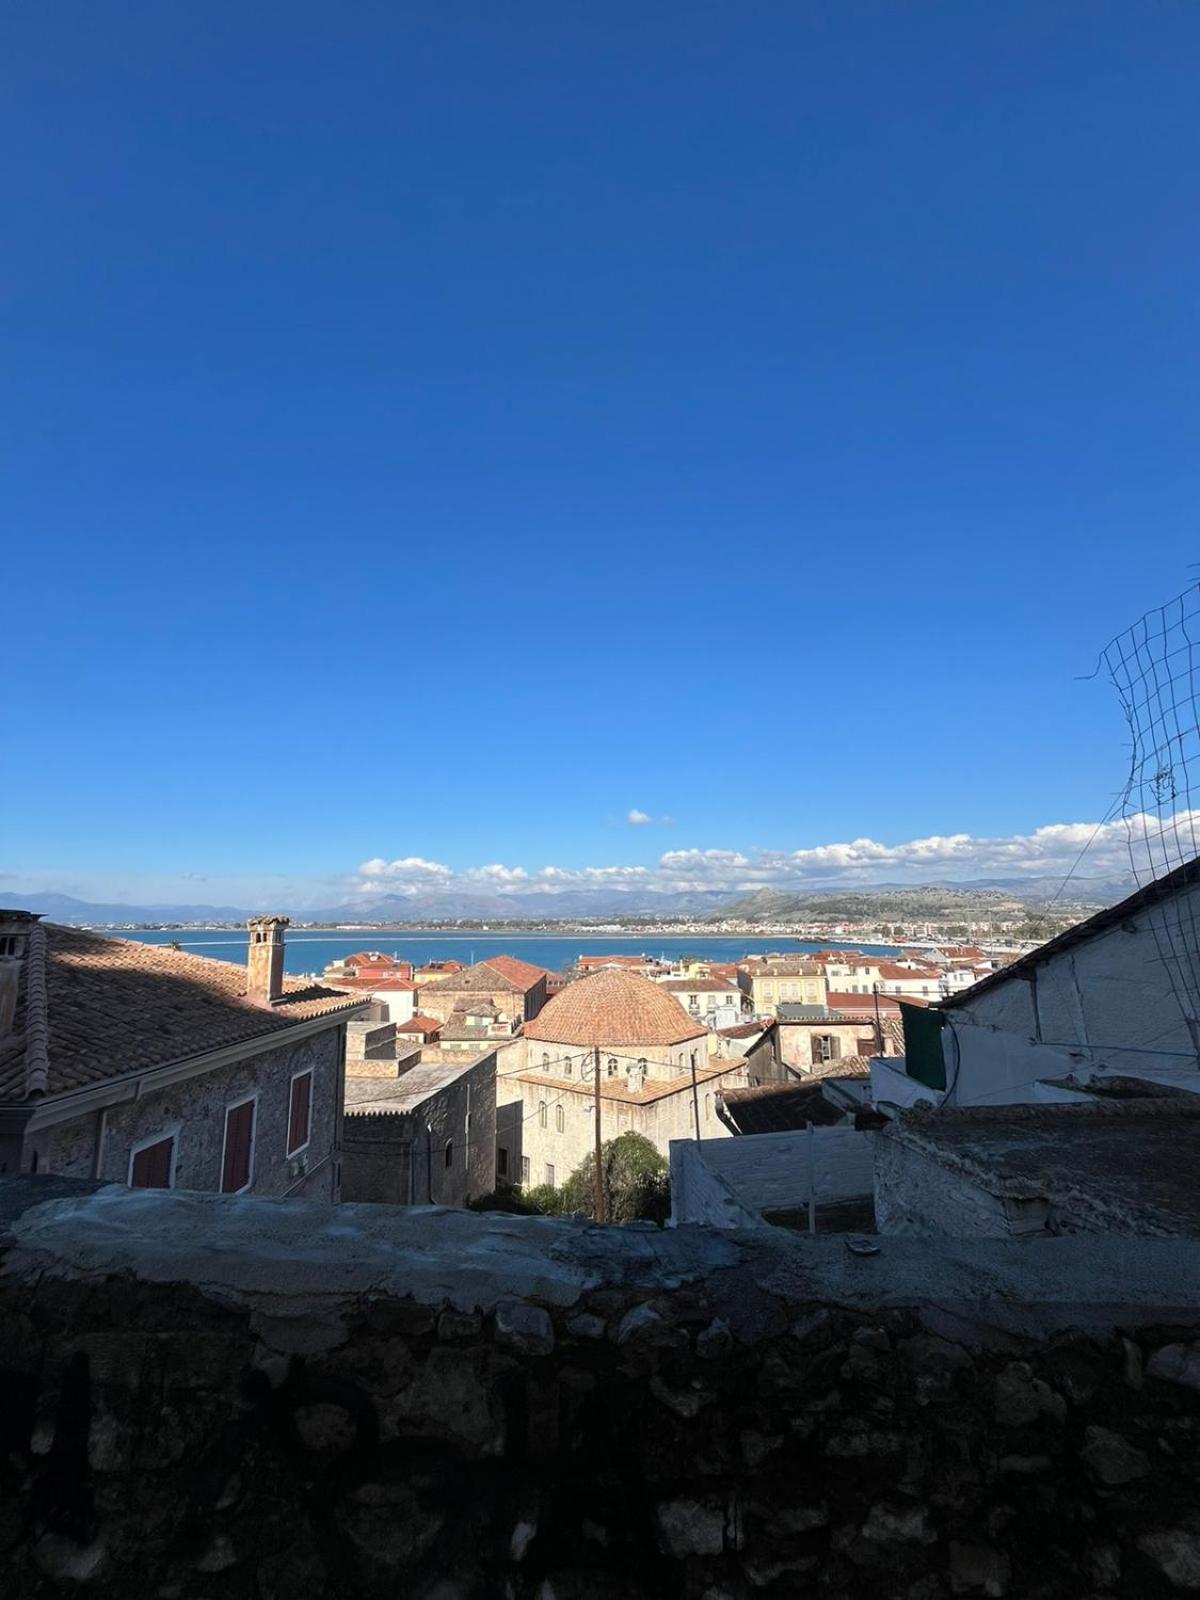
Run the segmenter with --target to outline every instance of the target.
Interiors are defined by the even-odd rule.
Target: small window
[[[564,1130],[565,1119],[563,1107],[560,1105],[556,1107],[555,1123],[556,1121],[556,1131],[561,1134]]]
[[[311,1127],[312,1070],[295,1075],[291,1081],[287,1153],[290,1157],[305,1148],[310,1143]]]
[[[530,1180],[531,1172],[530,1158],[526,1157],[521,1157],[521,1180],[522,1184],[528,1184]]]
[[[644,1078],[647,1072],[647,1058],[638,1058],[637,1064],[640,1075]]]
[[[173,1188],[175,1140],[172,1135],[134,1150],[131,1156],[129,1186],[136,1188]]]
[[[562,1063],[564,1077],[570,1077],[573,1075],[573,1063],[570,1056],[565,1056]]]
[[[497,1175],[505,1178],[508,1174],[508,1150],[504,1147],[498,1147],[497,1152]]]
[[[453,1140],[447,1140],[444,1149],[444,1165],[446,1169],[450,1169],[453,1161]]]
[[[539,1102],[538,1113],[538,1119],[539,1127],[544,1128],[547,1126],[547,1104],[543,1101]]]
[[[555,1168],[553,1164],[546,1164],[545,1169],[545,1181],[548,1186],[555,1187]]]
[[[550,1065],[550,1060],[548,1052],[542,1052],[542,1065],[543,1071],[548,1072]]]
[[[617,1075],[618,1065],[616,1057],[610,1056],[607,1060],[607,1073],[609,1077],[614,1077]]]
[[[227,1109],[226,1116],[221,1188],[222,1193],[239,1193],[249,1188],[252,1180],[256,1103],[253,1098]]]

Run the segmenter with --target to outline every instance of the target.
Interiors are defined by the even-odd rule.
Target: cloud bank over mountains
[[[817,890],[867,889],[879,885],[997,884],[1054,890],[1074,868],[1076,886],[1094,885],[1097,896],[1114,900],[1131,882],[1131,852],[1148,877],[1164,872],[1200,849],[1199,811],[1168,818],[1141,817],[1102,823],[1054,823],[1024,834],[980,838],[966,833],[932,835],[891,844],[864,838],[785,851],[683,848],[664,851],[652,863],[572,867],[493,862],[461,869],[415,854],[367,859],[355,871],[318,877],[310,875],[241,876],[190,871],[152,875],[0,871],[0,904],[57,895],[127,907],[132,916],[151,905],[160,911],[183,907],[278,909],[318,919],[370,914],[374,908],[404,920],[420,917],[574,916],[716,908],[754,890],[771,889],[797,894]]]
[[[1066,876],[1084,851],[1086,876],[1122,877],[1131,871],[1130,840],[1137,856],[1148,860],[1143,835],[1162,832],[1161,820],[1147,817],[1103,823],[1087,822],[1050,824],[1027,834],[982,838],[965,833],[929,836],[889,845],[867,838],[794,850],[675,849],[664,852],[653,865],[526,868],[496,864],[456,871],[443,864],[417,857],[375,858],[361,864],[354,894],[365,900],[381,896],[422,896],[434,888],[477,891],[486,887],[506,900],[565,891],[596,891],[598,899],[621,893],[652,892],[672,895],[723,892],[731,896],[765,887],[800,892],[810,889],[865,887],[882,883],[909,884],[961,882],[990,877],[1011,880]],[[1200,837],[1200,814],[1180,813],[1168,828],[1169,851],[1159,850],[1156,870],[1166,870],[1194,848],[1188,841]]]

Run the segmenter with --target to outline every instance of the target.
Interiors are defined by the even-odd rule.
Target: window
[[[227,1108],[222,1166],[221,1193],[239,1193],[249,1188],[252,1180],[256,1110],[256,1097]]]
[[[175,1156],[175,1136],[169,1135],[132,1148],[128,1181],[130,1186],[136,1188],[173,1188]]]
[[[570,1056],[563,1057],[563,1070],[564,1076],[571,1077],[573,1073],[573,1064]]]
[[[444,1147],[444,1165],[446,1169],[451,1169],[453,1158],[453,1140],[447,1140]]]
[[[814,1064],[822,1064],[840,1058],[841,1050],[841,1042],[836,1036],[828,1035],[814,1035],[812,1041],[812,1057]]]
[[[545,1169],[545,1181],[548,1186],[555,1187],[555,1168],[553,1164],[546,1164]]]
[[[529,1184],[531,1173],[530,1158],[526,1157],[521,1157],[521,1180],[522,1184]]]
[[[544,1072],[549,1072],[550,1060],[548,1052],[542,1052],[542,1066]]]
[[[547,1126],[547,1108],[546,1104],[543,1100],[538,1107],[538,1119],[539,1127],[544,1128]]]
[[[618,1065],[616,1057],[610,1056],[607,1060],[607,1073],[609,1077],[614,1077],[617,1075]]]
[[[497,1174],[501,1177],[507,1177],[508,1173],[508,1150],[504,1147],[498,1147],[497,1152]]]
[[[644,1079],[647,1072],[647,1058],[638,1058],[637,1065],[640,1076]]]
[[[296,1154],[307,1146],[310,1140],[311,1128],[312,1071],[308,1070],[292,1077],[291,1082],[287,1150],[289,1156]]]
[[[561,1134],[564,1130],[564,1126],[565,1120],[563,1107],[560,1105],[556,1107],[555,1119],[556,1125],[556,1131]]]

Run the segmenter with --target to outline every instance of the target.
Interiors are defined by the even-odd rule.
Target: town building
[[[778,1005],[782,1003],[825,1004],[828,988],[823,970],[813,961],[782,957],[750,958],[739,964],[739,985],[748,1002],[748,1009],[756,1015],[771,1017],[776,1015]]]
[[[339,1137],[347,1025],[366,1010],[363,1002],[324,986],[284,978],[284,917],[252,918],[247,966],[41,922],[31,912],[0,910],[0,1170],[46,1172],[131,1185],[330,1199],[339,1194]]]
[[[667,973],[670,969],[666,964],[652,956],[615,953],[611,954],[582,954],[576,959],[575,969],[578,976],[586,976],[595,971],[612,968],[634,972],[647,977],[653,977]]]
[[[605,1142],[631,1130],[645,1136],[666,1157],[672,1140],[728,1133],[715,1114],[715,1095],[748,1082],[745,1059],[709,1057],[709,1031],[658,984],[627,970],[604,968],[568,986],[523,1030],[523,1067],[501,1073],[498,1116],[499,1166],[520,1183],[560,1185],[593,1150],[596,1136],[597,1064],[599,1069],[600,1135]]]
[[[442,1038],[446,1040],[446,1026],[455,1012],[462,1018],[467,1008],[490,1004],[496,1014],[488,1020],[512,1036],[525,1023],[536,1017],[546,1003],[548,973],[545,969],[507,955],[498,955],[439,978],[431,987],[419,986],[419,1004],[422,1014],[437,1018],[443,1025]]]
[[[496,1058],[493,1051],[470,1054],[424,1048],[412,1059],[399,1059],[386,1071],[349,1071],[347,1076],[343,1145],[343,1200],[461,1207],[494,1191],[496,1180]]]
[[[779,1055],[782,1062],[796,1074],[805,1075],[841,1059],[900,1053],[898,1007],[893,1008],[890,1032],[882,1016],[878,1027],[873,1012],[857,1016],[831,1006],[805,1006],[786,1003],[779,1007],[776,1025]]]
[[[716,1030],[710,1042],[713,1056],[723,1059],[741,1059],[745,1060],[748,1082],[752,1085],[779,1082],[790,1076],[782,1063],[779,1038],[780,1032],[777,1022],[759,1019],[739,1023]]]
[[[706,976],[694,976],[685,978],[659,978],[659,986],[674,996],[690,1015],[703,1021],[711,1028],[733,1027],[740,1018],[743,1006],[743,993],[737,981]]]
[[[1062,1103],[1085,1098],[1115,1079],[1133,1079],[1163,1087],[1200,1092],[1200,944],[1193,930],[1200,925],[1200,858],[1196,858],[929,1009],[904,1003],[904,1057],[872,1067],[873,1091],[878,1102],[902,1108],[920,1102],[957,1106]]]
[[[452,959],[431,961],[416,967],[411,975],[419,991],[423,990],[465,970],[465,964]]]

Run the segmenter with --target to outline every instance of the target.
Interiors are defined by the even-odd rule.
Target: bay
[[[795,955],[841,945],[840,941],[811,942],[780,936],[605,936],[478,932],[462,935],[439,932],[367,930],[343,932],[293,930],[285,938],[285,970],[292,975],[320,974],[330,962],[365,948],[419,964],[450,959],[469,964],[503,952],[551,970],[562,971],[581,955],[646,954],[672,961],[688,953],[724,963],[737,960],[749,954],[777,953]],[[248,936],[233,929],[125,930],[117,936],[163,946],[175,942],[192,953],[244,964],[247,958]],[[856,942],[843,947],[887,955],[898,947]]]

